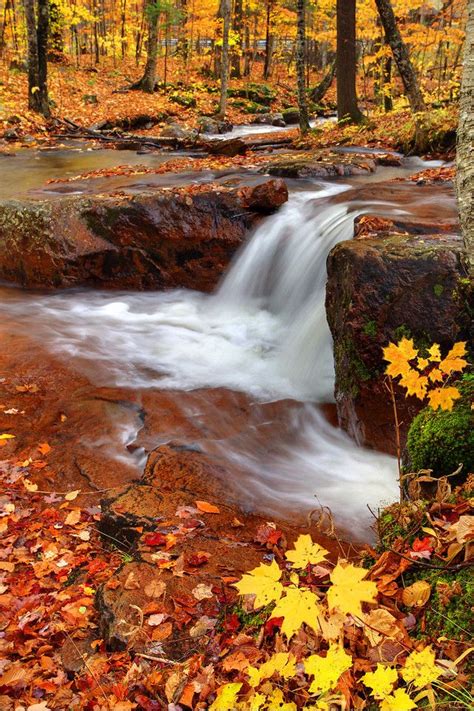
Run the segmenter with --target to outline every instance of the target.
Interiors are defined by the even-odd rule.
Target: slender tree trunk
[[[243,14],[243,4],[242,0],[235,0],[234,8],[233,29],[238,37],[236,46],[232,54],[232,76],[241,79],[241,56],[242,52]]]
[[[387,42],[390,46],[409,101],[411,109],[415,113],[424,112],[426,108],[417,77],[409,56],[408,50],[401,36],[392,7],[391,0],[375,0],[384,31]]]
[[[328,70],[326,74],[317,86],[313,87],[310,92],[310,96],[313,102],[317,104],[320,104],[330,87],[336,75],[337,63],[336,61],[333,61]]]
[[[28,50],[28,77],[29,99],[29,108],[48,118],[51,114],[48,100],[47,79],[48,27],[49,23],[48,0],[38,0],[35,8],[35,0],[25,0],[25,13],[27,30]]]
[[[358,107],[356,87],[356,0],[337,0],[337,105],[339,121],[346,117],[357,124],[363,120],[363,116]]]
[[[271,74],[272,65],[273,43],[273,36],[271,30],[271,16],[273,7],[273,0],[267,0],[266,25],[266,39],[265,50],[264,73],[264,77],[267,81]]]
[[[158,24],[159,14],[153,0],[148,0],[146,10],[148,27],[147,56],[146,64],[142,78],[132,86],[132,88],[144,91],[149,93],[153,93],[156,81],[156,73],[158,53]]]
[[[310,129],[309,122],[306,92],[305,71],[305,45],[306,37],[305,14],[305,0],[297,0],[297,31],[296,54],[297,87],[298,99],[299,117],[300,130],[303,135]]]
[[[221,0],[220,9],[220,15],[223,21],[222,47],[220,73],[220,94],[219,113],[222,118],[225,117],[227,106],[227,100],[229,77],[229,36],[231,17],[231,0]]]
[[[460,114],[457,138],[457,178],[456,182],[458,203],[462,230],[466,254],[466,259],[471,279],[474,279],[474,158],[473,154],[474,138],[474,1],[470,0],[468,4],[468,13],[464,57],[464,67],[460,98]]]

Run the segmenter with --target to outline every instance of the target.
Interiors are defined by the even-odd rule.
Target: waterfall
[[[158,388],[191,391],[202,388],[225,388],[246,393],[265,418],[264,402],[288,400],[273,439],[262,444],[258,434],[265,421],[250,426],[232,438],[225,436],[200,444],[238,468],[243,504],[257,505],[270,513],[281,513],[293,506],[298,511],[316,507],[315,495],[347,525],[364,529],[369,518],[366,506],[394,499],[397,491],[394,459],[357,447],[344,432],[331,426],[316,404],[332,401],[334,380],[331,338],[325,314],[326,255],[337,242],[351,237],[354,217],[365,210],[330,198],[348,187],[329,185],[318,191],[295,192],[283,208],[263,222],[237,256],[215,294],[209,295],[183,290],[159,293],[65,292],[44,296],[14,291],[0,306],[4,318],[29,331],[54,353],[64,353],[97,384],[139,389]]]

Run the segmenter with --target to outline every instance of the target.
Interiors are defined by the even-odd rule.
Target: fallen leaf
[[[196,507],[197,507],[199,511],[206,513],[211,513],[216,514],[220,513],[220,509],[216,506],[205,501],[196,501]]]

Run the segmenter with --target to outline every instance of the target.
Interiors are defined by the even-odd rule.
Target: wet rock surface
[[[137,506],[142,502],[142,520],[150,519],[151,513],[155,514],[154,536],[143,536],[139,525],[135,548],[129,550],[134,560],[124,565],[98,593],[97,602],[104,638],[112,649],[122,649],[127,646],[139,650],[150,649],[150,638],[143,626],[139,611],[146,611],[154,601],[157,614],[164,614],[163,625],[170,614],[175,618],[180,605],[184,607],[180,629],[162,630],[166,637],[155,636],[164,656],[178,661],[191,649],[200,648],[200,638],[205,639],[207,618],[216,615],[216,597],[223,593],[223,581],[237,580],[243,573],[261,562],[262,543],[268,530],[267,518],[240,511],[236,501],[232,502],[233,478],[223,478],[223,473],[207,455],[179,445],[163,445],[150,454],[142,482],[131,485],[125,492],[118,492],[116,499],[103,501],[104,519],[120,506],[122,523],[128,521],[132,526],[137,523]],[[274,530],[279,530],[291,542],[297,537],[301,527],[276,521]],[[140,493],[149,486],[162,498],[153,509],[147,497]],[[166,536],[172,534],[174,543],[170,561],[164,548]],[[214,593],[204,591],[204,597],[196,604],[196,589],[200,584]],[[334,542],[323,535],[319,539],[330,550],[336,553]],[[185,612],[186,605],[193,608],[193,621]],[[163,545],[156,549],[153,544],[161,540]],[[115,535],[125,530],[118,525]],[[214,510],[206,511],[208,501]]]
[[[395,452],[395,432],[392,407],[384,381],[382,349],[391,341],[397,341],[404,336],[413,338],[417,346],[439,342],[443,351],[451,347],[455,341],[464,340],[473,343],[472,322],[469,315],[472,304],[472,295],[462,259],[463,248],[460,236],[445,234],[424,234],[402,235],[382,231],[375,236],[341,243],[332,250],[328,258],[328,278],[326,304],[329,325],[333,336],[336,372],[336,399],[340,423],[358,443],[391,453]],[[403,441],[410,421],[422,405],[414,398],[405,399],[403,391],[396,394]]]
[[[282,181],[270,181],[242,192],[238,189],[209,186],[175,190],[155,189],[136,196],[99,195],[89,198],[68,196],[55,201],[5,201],[0,204],[0,278],[27,287],[54,288],[85,285],[104,288],[155,289],[182,287],[207,291],[213,288],[235,252],[262,215],[279,207],[288,198]]]
[[[323,179],[364,175],[372,173],[376,170],[377,160],[374,156],[360,155],[352,153],[346,154],[327,151],[318,151],[308,155],[308,152],[298,153],[274,160],[260,170],[273,176],[292,178],[319,178]]]

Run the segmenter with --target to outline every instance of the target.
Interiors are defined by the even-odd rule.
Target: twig
[[[179,665],[180,663],[173,660],[168,659],[161,657],[159,657],[142,653],[135,653],[135,656],[137,656],[148,660],[155,661],[167,664],[174,665]]]

